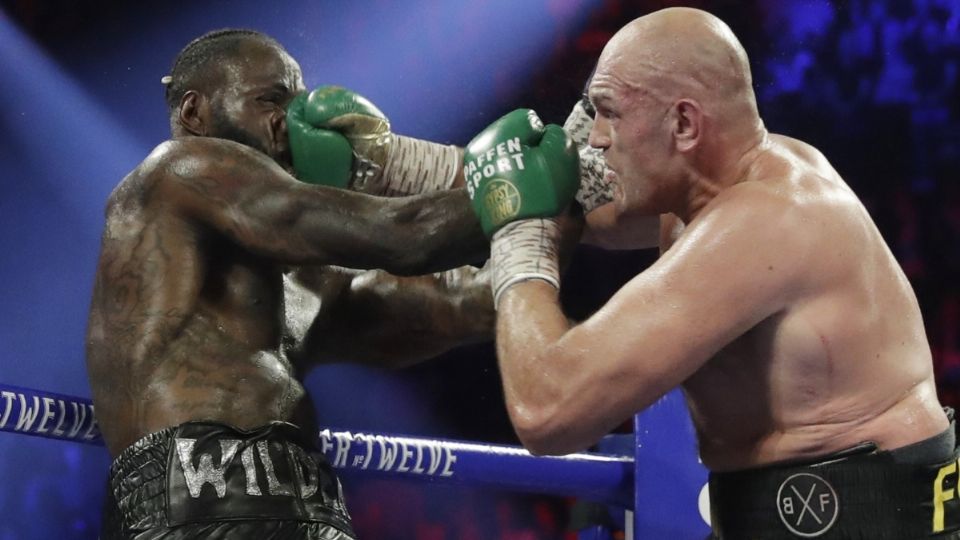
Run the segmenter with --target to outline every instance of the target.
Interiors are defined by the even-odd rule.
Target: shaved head
[[[737,115],[742,115],[746,108],[756,114],[756,105],[748,59],[745,50],[728,26],[718,18],[704,11],[691,8],[667,8],[636,19],[617,32],[603,50],[594,80],[608,78],[613,85],[624,90],[640,91],[658,100],[671,102],[681,98],[692,98],[712,109],[731,104]]]
[[[728,26],[718,18],[704,11],[690,8],[667,8],[633,20],[614,35],[603,50],[589,89],[589,96],[598,114],[589,140],[592,146],[603,149],[608,179],[615,187],[615,200],[620,211],[649,215],[671,212],[683,216],[686,209],[696,206],[691,199],[715,192],[738,175],[738,159],[765,141],[766,131],[759,116],[746,52]]]

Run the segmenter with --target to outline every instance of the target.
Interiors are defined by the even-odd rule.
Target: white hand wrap
[[[445,145],[393,134],[389,143],[389,153],[382,171],[369,168],[363,169],[358,167],[358,174],[351,185],[352,189],[373,195],[384,196],[403,196],[450,189],[462,164],[461,152],[454,145]]]
[[[528,219],[509,223],[495,233],[491,239],[492,289],[494,297],[494,307],[498,307],[501,295],[512,285],[534,279],[540,279],[559,289],[560,277],[558,255],[561,233],[559,223],[554,219]]]
[[[578,203],[588,212],[613,200],[613,186],[604,180],[606,166],[600,149],[590,147],[588,143],[589,134],[592,129],[594,121],[584,108],[582,101],[578,101],[564,123],[563,129],[571,138],[578,148],[580,160],[580,185],[575,197]]]
[[[588,140],[589,136],[594,124],[594,119],[588,114],[583,105],[582,101],[578,100],[571,111],[564,124],[563,129],[571,138],[579,150],[588,145]]]

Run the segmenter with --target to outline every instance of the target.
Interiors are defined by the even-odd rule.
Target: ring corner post
[[[631,519],[632,533],[627,539],[640,540],[655,538],[671,538],[675,540],[702,540],[711,532],[708,522],[709,508],[704,505],[705,498],[700,495],[705,492],[708,474],[699,459],[694,428],[681,390],[674,390],[634,417],[634,511]]]

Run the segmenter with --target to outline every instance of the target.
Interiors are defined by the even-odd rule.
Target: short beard
[[[249,132],[233,124],[224,112],[222,107],[216,107],[212,113],[212,136],[229,140],[248,146],[266,155],[272,159],[275,159],[259,139]]]

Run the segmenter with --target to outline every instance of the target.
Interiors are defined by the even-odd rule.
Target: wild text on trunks
[[[295,445],[285,444],[286,452],[293,456],[296,464],[293,468],[295,486],[278,478],[275,465],[266,441],[259,441],[254,445],[247,445],[241,449],[242,441],[234,439],[224,439],[219,441],[220,449],[220,462],[215,463],[214,457],[207,453],[195,453],[196,438],[175,438],[177,455],[189,493],[192,498],[199,498],[204,484],[211,484],[219,498],[225,497],[227,490],[227,473],[229,468],[234,465],[237,452],[240,451],[240,462],[245,474],[246,486],[245,491],[247,495],[262,496],[266,491],[269,495],[308,498],[317,492],[319,485],[319,473],[315,462],[306,455],[305,451]],[[262,471],[258,471],[254,453],[262,466]],[[266,482],[266,487],[261,484],[261,476]]]

